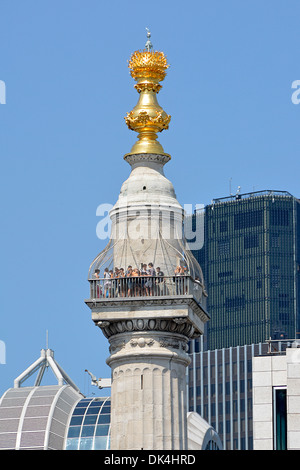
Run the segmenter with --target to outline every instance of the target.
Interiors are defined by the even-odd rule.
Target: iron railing
[[[115,299],[143,297],[163,297],[176,296],[191,295],[199,302],[202,297],[202,287],[199,281],[195,281],[191,276],[185,275],[179,276],[166,276],[162,277],[154,276],[144,276],[113,278],[101,278],[89,280],[90,284],[90,298],[102,300],[111,299]]]

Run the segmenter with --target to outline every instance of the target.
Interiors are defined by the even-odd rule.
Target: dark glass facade
[[[203,270],[208,295],[207,309],[211,319],[207,324],[205,348],[210,350],[262,342],[268,339],[295,338],[300,329],[299,323],[300,253],[300,201],[286,192],[272,191],[262,191],[215,200],[205,208],[204,223],[204,244],[202,249],[193,252]]]
[[[287,450],[287,405],[286,388],[275,388],[273,391],[273,408],[274,406],[273,414],[274,424],[273,422],[274,436],[274,450]]]

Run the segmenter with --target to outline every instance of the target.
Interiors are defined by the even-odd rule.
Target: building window
[[[234,215],[234,229],[236,230],[240,230],[255,227],[262,226],[263,224],[263,211],[261,210],[251,210],[253,211],[248,211],[239,213]]]
[[[245,308],[246,302],[244,294],[243,296],[238,296],[230,298],[229,297],[225,298],[225,307],[226,309],[237,308]]]
[[[274,434],[274,450],[287,450],[287,415],[286,392],[286,388],[273,388],[273,411],[274,420],[273,424]]]
[[[271,266],[271,286],[274,287],[279,287],[280,283],[280,267],[278,266]]]
[[[258,235],[254,235],[252,234],[244,237],[244,249],[249,249],[259,247],[259,242]]]
[[[229,242],[228,240],[222,240],[218,242],[218,255],[220,256],[225,255],[229,255],[230,250],[229,247],[230,247]]]
[[[279,307],[282,308],[289,308],[290,306],[290,302],[288,298],[287,299],[288,295],[286,294],[279,294]]]
[[[225,221],[220,221],[220,232],[227,232],[227,220],[223,220]]]
[[[233,272],[231,271],[222,271],[224,272],[219,272],[218,274],[218,278],[221,279],[226,278],[232,276]]]
[[[270,212],[270,224],[274,226],[288,226],[289,224],[289,211],[286,209],[272,209]]]
[[[280,241],[279,234],[271,234],[271,247],[274,248],[279,248],[280,246]]]

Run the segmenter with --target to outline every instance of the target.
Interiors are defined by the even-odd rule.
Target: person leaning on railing
[[[102,290],[101,286],[100,281],[99,281],[95,283],[96,285],[96,297],[99,298],[102,296]],[[100,271],[99,269],[95,269],[93,276],[94,281],[95,280],[100,279],[99,273],[100,275]]]
[[[174,279],[176,291],[176,295],[188,294],[187,293],[187,285],[186,276],[188,275],[187,268],[183,266],[177,266],[174,272],[175,276],[173,279]]]

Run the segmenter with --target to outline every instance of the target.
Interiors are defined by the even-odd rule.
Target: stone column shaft
[[[166,334],[148,331],[147,334],[143,333],[123,334],[110,338],[112,355],[107,361],[112,369],[112,386],[111,449],[155,450],[164,449],[186,449],[187,443],[186,414],[186,367],[189,362],[187,351],[187,338],[181,335]]]

